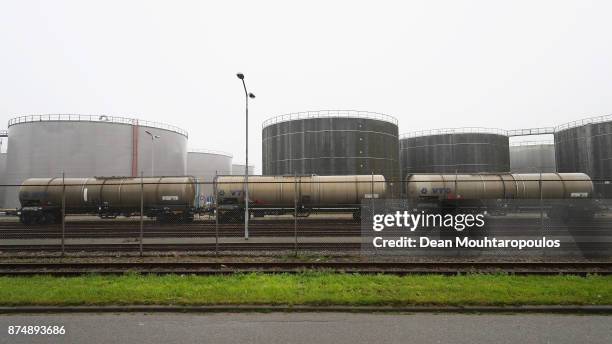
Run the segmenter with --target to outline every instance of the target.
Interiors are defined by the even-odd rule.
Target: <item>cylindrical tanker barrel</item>
[[[383,175],[349,175],[347,176],[250,176],[248,182],[250,203],[257,205],[273,207],[280,206],[293,206],[296,198],[299,204],[314,207],[319,207],[339,205],[358,204],[365,198],[382,198],[386,192],[386,182]],[[217,195],[220,202],[229,201],[244,204],[244,176],[219,176],[217,180]],[[296,189],[297,182],[297,196]]]
[[[88,212],[101,206],[111,209],[123,210],[128,211],[140,208],[142,183],[143,200],[145,208],[163,207],[174,208],[180,207],[191,208],[198,208],[197,190],[198,185],[194,177],[149,177],[145,178],[31,178],[23,182],[19,192],[19,199],[22,207],[31,205],[42,206],[61,206],[63,192],[65,192],[66,209],[75,212]]]
[[[19,190],[19,200],[22,207],[33,205],[40,206],[55,206],[60,207],[62,204],[62,195],[65,187],[66,208],[78,208],[83,206],[81,191],[80,187],[88,178],[29,178],[23,182]]]
[[[151,177],[149,178],[142,178],[143,200],[144,208],[155,207],[197,207],[198,200],[196,191],[197,183],[193,177]],[[88,179],[86,183],[83,187],[84,199],[88,204],[107,204],[113,208],[131,209],[140,207],[141,178],[110,178],[108,179],[96,178],[94,179]]]
[[[406,183],[406,192],[409,199],[426,198],[432,198],[440,200],[457,199],[475,200],[482,199],[548,199],[587,198],[592,197],[593,189],[593,183],[588,175],[580,173],[547,173],[537,174],[448,174],[444,175],[434,174],[415,174],[407,176]]]
[[[353,176],[313,176],[313,183],[310,185],[314,188],[310,192],[314,194],[318,194],[318,202],[322,204],[360,204],[362,199],[379,198],[383,198],[387,191],[386,181],[384,175],[355,175]]]

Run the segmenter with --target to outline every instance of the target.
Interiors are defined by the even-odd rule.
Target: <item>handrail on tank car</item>
[[[114,123],[136,125],[172,131],[182,135],[188,137],[187,131],[178,127],[164,123],[117,116],[99,115],[64,114],[45,114],[43,115],[25,115],[11,118],[8,123],[8,127],[18,124],[24,123],[48,121],[80,121],[91,122]]]
[[[570,122],[562,124],[556,127],[555,126],[555,131],[565,130],[568,129],[581,126],[588,124],[593,124],[605,122],[612,121],[612,114],[607,115],[597,116],[596,116]]]
[[[359,118],[381,120],[397,125],[398,121],[395,117],[380,113],[366,111],[348,110],[320,110],[316,111],[312,111],[298,112],[279,115],[265,120],[262,124],[262,129],[270,125],[288,121],[305,119],[324,118]]]

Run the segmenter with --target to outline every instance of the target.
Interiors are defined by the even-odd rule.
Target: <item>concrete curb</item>
[[[598,306],[565,305],[517,306],[309,306],[269,305],[220,305],[198,306],[163,305],[140,305],[128,306],[115,305],[111,306],[30,306],[0,307],[0,314],[29,313],[132,313],[216,313],[257,312],[343,312],[366,313],[388,312],[395,313],[573,313],[596,314],[612,314],[612,305]]]

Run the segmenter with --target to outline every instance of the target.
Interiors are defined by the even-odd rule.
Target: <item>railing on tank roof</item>
[[[521,129],[507,130],[507,136],[511,137],[516,136],[542,135],[553,134],[554,134],[556,128],[552,127],[540,127],[538,128],[531,128]]]
[[[505,130],[496,128],[474,127],[462,127],[458,128],[446,128],[423,130],[406,133],[400,135],[400,139],[417,137],[426,136],[436,135],[453,134],[478,133],[482,133],[495,134],[506,136],[508,132]]]
[[[395,117],[380,113],[364,111],[348,110],[321,110],[317,111],[313,111],[299,112],[280,115],[268,119],[263,122],[262,128],[274,124],[295,120],[318,118],[359,118],[381,120],[397,125],[398,121]]]
[[[233,155],[230,153],[223,151],[218,150],[200,149],[188,149],[187,153],[198,153],[211,154],[229,156],[227,157],[233,158]]]
[[[596,116],[570,122],[566,123],[560,125],[555,128],[556,131],[564,130],[585,125],[588,124],[593,124],[605,122],[612,121],[612,114],[607,115],[597,116]]]
[[[51,121],[73,121],[94,122],[115,123],[136,125],[161,129],[172,131],[188,137],[187,131],[175,126],[163,123],[137,119],[133,118],[103,115],[62,114],[47,114],[45,115],[28,115],[20,116],[10,119],[8,123],[9,127],[16,124],[32,122]]]
[[[0,137],[8,137],[8,130],[0,130]]]

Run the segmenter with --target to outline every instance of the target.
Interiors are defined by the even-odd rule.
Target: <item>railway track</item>
[[[362,248],[360,242],[300,242],[296,244],[291,242],[230,242],[208,243],[173,243],[143,243],[142,248],[143,252],[151,253],[172,252],[250,252],[254,253],[269,252],[279,252],[283,251],[292,252],[296,249],[300,251],[325,252],[359,252]],[[65,244],[64,252],[73,252],[93,254],[98,253],[139,252],[140,246],[138,241],[127,243]],[[30,253],[37,254],[47,252],[61,252],[61,244],[26,244],[0,245],[0,253]],[[596,255],[608,256],[612,245],[608,242],[590,241],[578,243],[576,247],[569,249]],[[481,251],[464,248],[451,251],[457,254],[471,252],[476,253]],[[441,248],[427,249],[433,255],[438,253],[443,254],[445,249]],[[537,252],[542,249],[524,249],[524,252]]]
[[[224,274],[257,272],[270,273],[298,273],[306,271],[331,271],[349,273],[374,274],[394,274],[398,275],[417,274],[433,274],[452,275],[472,273],[507,273],[521,275],[550,275],[567,274],[584,276],[591,274],[612,275],[612,262],[448,262],[85,262],[77,262],[65,263],[0,263],[0,275],[11,276],[37,275],[41,274],[63,276],[73,276],[91,273],[102,274],[122,274],[129,272],[160,274],[194,274],[201,275]]]
[[[213,243],[201,243],[193,244],[173,243],[155,244],[145,243],[143,246],[143,252],[190,251],[287,251],[295,249],[295,243],[263,243],[249,242],[231,243],[221,242],[217,244]],[[115,252],[138,251],[139,247],[139,242],[132,243],[106,244],[70,244],[65,246],[65,251],[70,252]],[[361,243],[331,243],[319,242],[317,243],[298,243],[298,249],[303,250],[321,251],[330,250],[361,250]],[[60,251],[62,246],[58,244],[52,245],[45,244],[33,245],[23,244],[25,245],[0,245],[0,251],[7,252]]]
[[[298,229],[297,234],[300,237],[359,237],[363,233],[358,229],[325,229],[327,228],[315,229],[312,228],[308,229]],[[142,234],[144,238],[179,238],[183,237],[206,238],[212,238],[216,236],[215,231],[188,231],[160,230],[158,231],[146,231]],[[140,233],[137,231],[90,232],[82,232],[66,231],[65,238],[69,239],[88,238],[139,238]],[[524,236],[545,234],[553,236],[567,234],[567,229],[563,228],[555,229],[551,228],[547,228],[543,230],[539,228],[520,228],[520,232],[517,232],[517,228],[497,229],[495,235],[519,235]],[[25,233],[21,232],[7,233],[0,234],[0,239],[61,239],[61,231],[54,231],[52,232],[41,232]],[[293,237],[295,233],[293,229],[264,230],[253,230],[249,227],[249,235],[252,237]],[[594,229],[586,228],[578,233],[582,236],[608,236],[612,235],[612,230],[608,229]],[[245,231],[241,229],[239,230],[219,230],[219,237],[242,237]],[[578,230],[574,228],[574,233]]]
[[[538,221],[533,219],[495,219],[490,222],[490,227],[498,235],[518,233],[522,235],[541,234],[543,230],[547,235],[564,234],[570,229],[583,235],[590,235],[594,236],[612,234],[612,219],[601,219],[587,223],[579,223],[568,225],[546,221],[542,227]],[[148,222],[143,226],[143,234],[145,238],[160,237],[214,237],[218,234],[225,237],[238,237],[243,235],[243,224],[222,224],[217,228],[214,222],[209,221],[187,224],[163,224]],[[89,221],[67,222],[65,230],[65,238],[134,238],[139,237],[140,233],[139,223],[130,221],[110,221]],[[314,220],[310,219],[298,221],[297,231],[299,236],[311,237],[320,236],[361,236],[361,224],[350,220]],[[19,223],[9,222],[0,222],[0,239],[61,238],[61,226],[28,227]],[[250,235],[256,237],[274,237],[293,236],[295,232],[293,220],[255,220],[249,225]]]

